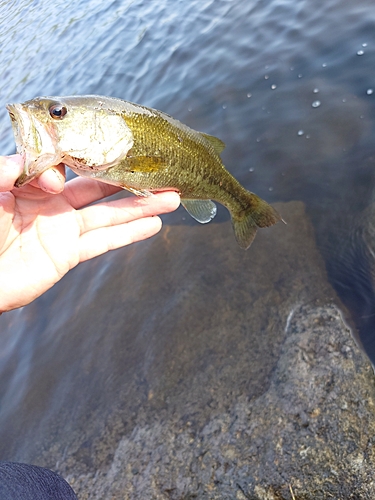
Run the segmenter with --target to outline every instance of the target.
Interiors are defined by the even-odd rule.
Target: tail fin
[[[234,230],[236,239],[240,247],[244,249],[248,249],[253,241],[258,227],[261,228],[268,227],[273,225],[282,219],[278,212],[261,198],[252,193],[248,193],[248,209],[237,214],[232,213],[232,223]]]

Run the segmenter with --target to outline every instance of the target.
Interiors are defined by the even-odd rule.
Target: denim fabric
[[[74,492],[67,482],[55,472],[41,467],[20,463],[4,462],[0,462],[0,500],[78,500]]]

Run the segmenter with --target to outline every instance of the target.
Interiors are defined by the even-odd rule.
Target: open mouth
[[[24,154],[23,141],[23,136],[24,128],[22,125],[22,121],[21,116],[18,111],[15,105],[6,105],[10,118],[12,127],[15,140],[17,151],[20,154]]]
[[[10,117],[17,150],[17,152],[23,156],[24,160],[24,168],[23,172],[16,183],[16,187],[23,186],[52,166],[59,164],[61,161],[61,153],[55,150],[53,137],[51,137],[50,131],[46,125],[31,115],[19,104],[10,104],[6,106]]]

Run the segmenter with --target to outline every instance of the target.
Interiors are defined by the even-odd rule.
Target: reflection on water
[[[194,128],[220,137],[228,144],[222,156],[227,168],[247,187],[271,202],[302,200],[316,231],[317,242],[332,282],[353,314],[370,356],[375,360],[374,331],[375,317],[367,305],[373,301],[373,245],[370,210],[373,199],[374,173],[373,141],[374,123],[375,7],[370,0],[313,2],[224,0],[199,2],[147,1],[127,1],[33,2],[24,0],[0,4],[3,29],[0,34],[1,79],[0,86],[0,135],[1,153],[11,153],[14,148],[10,124],[4,106],[8,101],[21,101],[40,95],[95,94],[112,95],[162,109]],[[137,395],[141,401],[153,397],[146,391],[145,375],[154,358],[155,322],[160,320],[159,302],[146,294],[147,278],[163,265],[166,254],[153,251],[156,247],[147,242],[102,257],[78,267],[36,303],[0,317],[1,337],[0,363],[1,427],[0,451],[8,459],[32,457],[43,444],[43,433],[38,434],[39,442],[21,446],[19,439],[48,424],[48,434],[57,435],[66,424],[72,433],[79,432],[82,414],[91,413],[92,436],[99,433],[103,425],[99,409],[116,407],[112,392],[106,393],[106,386],[127,385],[121,373],[120,351],[136,367],[137,386],[145,389]],[[173,229],[179,226],[198,229],[181,211],[164,218],[167,226],[161,238],[170,238],[169,270],[206,262],[207,252],[224,253],[223,247],[195,246],[187,238],[174,247]],[[163,315],[177,315],[182,301],[203,285],[197,269],[193,275],[187,272],[183,282],[168,284],[158,274],[158,285],[164,298]],[[246,305],[246,297],[236,284],[242,270],[234,267],[232,284],[224,291],[227,307],[242,309],[233,299],[236,289]],[[208,295],[221,286],[220,273],[203,284]],[[134,296],[120,315],[118,304],[129,286]],[[135,318],[133,337],[122,343],[122,332]],[[102,308],[100,326],[91,323],[98,309]],[[231,228],[223,245],[233,249]],[[135,277],[130,270],[135,261],[142,271]],[[220,210],[215,225],[226,220],[227,214]],[[211,350],[207,349],[200,363],[209,363]],[[80,398],[73,387],[85,387],[85,395]],[[169,328],[184,329],[182,318]],[[164,340],[167,353],[170,331],[166,330]],[[198,314],[205,320],[204,303]],[[269,260],[277,258],[270,247]],[[12,426],[12,416],[17,415],[17,425]],[[139,345],[144,346],[143,356],[139,357]],[[84,353],[78,362],[74,352]],[[27,413],[19,415],[20,408],[27,408]],[[253,314],[258,314],[254,297]],[[107,301],[115,292],[116,301]],[[203,240],[206,232],[199,228]],[[184,331],[187,336],[197,333]]]

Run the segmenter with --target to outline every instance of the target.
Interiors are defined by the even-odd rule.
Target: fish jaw
[[[22,173],[15,183],[15,187],[20,187],[28,183],[44,171],[53,166],[58,164],[62,161],[63,155],[56,147],[56,137],[53,129],[48,123],[44,123],[30,113],[28,109],[23,107],[22,104],[10,104],[6,106],[10,117],[16,145],[17,151],[24,159],[24,168]]]

